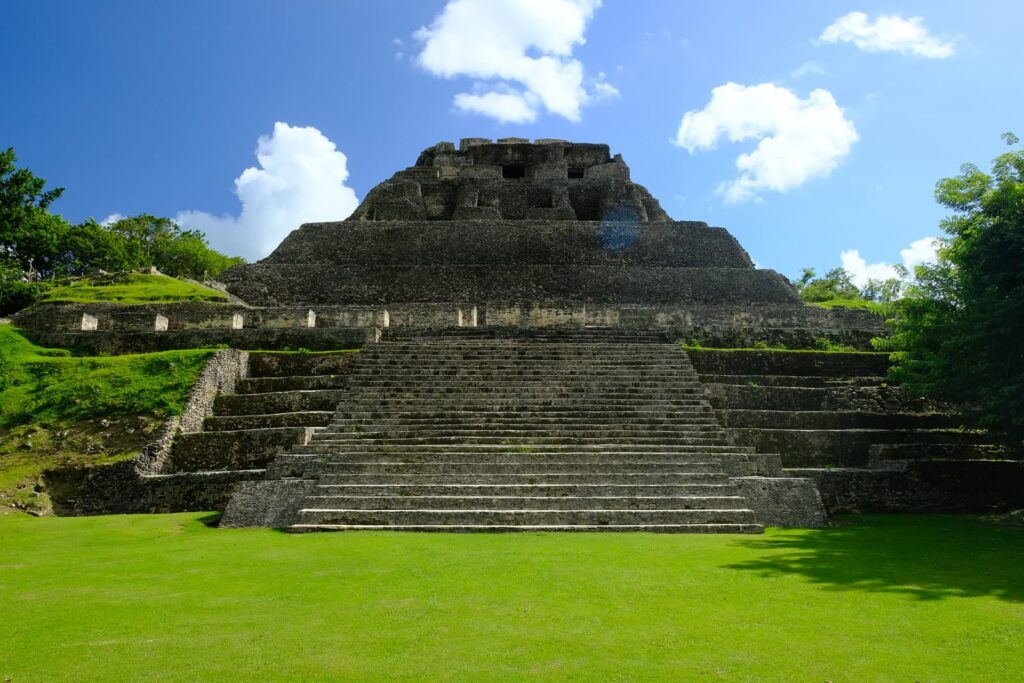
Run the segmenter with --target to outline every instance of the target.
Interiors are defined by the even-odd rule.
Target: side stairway
[[[204,419],[203,430],[180,434],[174,442],[166,471],[171,473],[234,470],[262,470],[278,455],[293,446],[307,443],[317,428],[328,425],[334,413],[334,408],[345,394],[346,372],[357,354],[349,352],[306,353],[250,352],[248,362],[248,376],[238,381],[235,393],[216,396],[214,414]]]
[[[753,447],[731,446],[684,351],[655,334],[620,334],[613,330],[585,328],[523,338],[466,334],[388,339],[363,350],[348,372],[348,391],[327,426],[271,463],[267,481],[241,485],[224,515],[223,526],[284,526],[294,531],[375,529],[436,531],[631,530],[674,532],[760,532],[763,528],[738,481],[778,473],[778,457],[755,454]]]

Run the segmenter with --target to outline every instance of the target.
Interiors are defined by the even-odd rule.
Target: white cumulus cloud
[[[585,43],[585,29],[602,0],[450,0],[430,25],[419,29],[413,36],[424,44],[415,61],[431,74],[445,78],[467,77],[476,80],[474,92],[455,95],[454,105],[461,110],[490,116],[504,122],[532,122],[542,109],[572,121],[580,121],[580,109],[587,104],[619,92],[602,78],[591,84],[585,82],[583,64],[572,56],[575,46]]]
[[[897,15],[882,15],[873,21],[863,12],[854,11],[838,18],[824,30],[818,40],[822,42],[831,43],[847,42],[866,52],[896,52],[928,58],[942,59],[954,56],[954,46],[952,42],[940,40],[929,33],[922,17],[903,18]]]
[[[721,185],[718,190],[730,204],[757,198],[764,191],[784,192],[802,185],[809,180],[829,175],[849,152],[858,135],[854,126],[828,90],[816,89],[804,100],[789,90],[772,83],[747,86],[729,82],[713,89],[710,100],[704,108],[687,112],[682,119],[675,142],[691,153],[714,149],[722,137],[734,142],[760,140],[754,151],[740,155],[735,162],[740,175]]]
[[[840,255],[842,266],[850,275],[854,283],[859,287],[863,288],[870,279],[882,281],[899,276],[896,269],[890,264],[884,262],[868,263],[859,253],[858,249],[843,251]],[[913,242],[906,248],[899,251],[904,266],[912,273],[915,266],[935,262],[939,241],[933,237],[926,237]]]
[[[242,204],[239,215],[215,215],[201,211],[183,211],[174,218],[183,228],[203,230],[213,248],[229,255],[238,255],[254,260],[267,256],[289,232],[306,222],[342,220],[348,217],[359,204],[353,189],[345,185],[348,175],[346,156],[336,148],[335,144],[314,127],[298,127],[277,121],[272,134],[258,138],[256,153],[259,166],[245,169],[235,181],[235,193]]]

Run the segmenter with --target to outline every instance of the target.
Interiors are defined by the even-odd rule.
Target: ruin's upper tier
[[[464,138],[458,148],[451,142],[441,142],[423,151],[414,166],[399,172],[374,188],[348,220],[357,221],[462,220],[557,220],[662,222],[670,220],[655,198],[643,187],[630,181],[630,170],[619,155],[611,156],[608,145],[566,142],[561,140],[541,139],[532,143],[522,138],[505,138],[495,142],[479,138]]]

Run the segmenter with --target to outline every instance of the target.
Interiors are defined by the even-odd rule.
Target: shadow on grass
[[[759,572],[765,576],[798,575],[829,589],[906,594],[922,600],[935,600],[951,597],[991,596],[1011,602],[1024,602],[1024,530],[992,523],[976,517],[936,515],[864,515],[839,519],[840,525],[826,529],[793,531],[741,540],[736,543],[758,553],[758,558],[726,566],[733,569]]]

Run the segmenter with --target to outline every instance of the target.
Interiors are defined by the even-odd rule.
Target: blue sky
[[[617,0],[342,0],[180,2],[0,0],[0,147],[15,146],[20,163],[67,191],[54,208],[71,220],[143,213],[178,216],[207,231],[214,246],[258,258],[300,221],[338,219],[375,184],[414,162],[419,151],[435,142],[466,137],[549,137],[610,144],[674,218],[727,226],[759,264],[794,277],[805,264],[822,269],[839,265],[842,251],[856,250],[868,265],[899,262],[910,244],[937,233],[944,210],[932,201],[934,182],[970,160],[984,167],[1004,148],[998,136],[1009,129],[1024,134],[1024,90],[1018,65],[1024,4],[1016,0],[974,2],[691,1]],[[743,182],[736,160],[752,154]],[[255,158],[260,136],[265,165]]]

